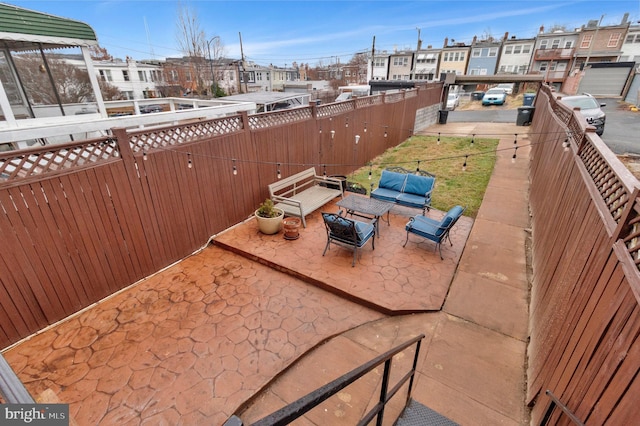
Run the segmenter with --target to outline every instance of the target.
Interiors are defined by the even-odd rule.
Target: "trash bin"
[[[471,93],[472,100],[482,100],[483,96],[484,96],[485,92],[481,91],[475,91]]]
[[[521,126],[530,125],[535,111],[535,107],[529,106],[518,107],[516,125]]]
[[[449,111],[445,110],[439,110],[439,114],[438,123],[441,124],[446,124],[447,122],[448,115]]]
[[[533,106],[535,98],[535,93],[525,93],[523,96],[523,106]]]

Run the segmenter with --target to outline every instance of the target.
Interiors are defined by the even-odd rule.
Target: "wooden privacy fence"
[[[277,170],[285,177],[314,165],[320,173],[346,175],[411,135],[417,113],[426,109],[438,109],[443,84],[437,83],[394,94],[371,96],[344,102],[249,116],[245,113],[218,119],[129,132],[114,128],[112,136],[93,140],[4,153],[0,157],[0,348],[5,347],[187,256],[205,245],[210,237],[250,216],[258,204],[268,196],[267,185],[277,180]]]
[[[531,321],[527,399],[533,405],[532,424],[538,424],[551,402],[545,392],[550,391],[580,420],[588,424],[634,424],[640,416],[640,404],[636,403],[640,390],[639,370],[640,364],[640,313],[639,304],[640,278],[638,266],[640,262],[640,208],[638,194],[639,183],[578,114],[558,102],[546,85],[539,93],[531,132],[532,150],[530,203],[533,221],[533,282],[530,307]],[[570,424],[568,418],[555,410],[550,424]]]

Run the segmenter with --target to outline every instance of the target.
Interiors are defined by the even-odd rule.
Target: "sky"
[[[423,47],[442,48],[445,38],[469,44],[475,35],[482,39],[486,34],[500,39],[507,31],[510,37],[533,38],[542,24],[547,28],[558,25],[574,30],[591,20],[602,21],[602,25],[620,24],[624,14],[629,12],[629,20],[636,25],[640,19],[640,0],[490,0],[486,1],[446,0],[405,1],[399,0],[355,1],[292,0],[288,1],[202,0],[59,0],[37,1],[0,0],[9,4],[87,23],[93,28],[102,47],[115,57],[123,59],[127,56],[140,60],[182,56],[177,39],[177,15],[180,8],[187,8],[197,16],[201,28],[209,39],[217,36],[221,38],[226,58],[241,58],[241,48],[246,59],[260,65],[291,66],[292,62],[325,65],[337,62],[346,63],[358,52],[371,51],[374,46],[375,52],[416,49],[419,34]]]

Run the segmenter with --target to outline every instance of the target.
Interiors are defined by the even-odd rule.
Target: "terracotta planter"
[[[284,238],[288,240],[294,240],[299,238],[299,228],[302,221],[298,218],[293,217],[289,217],[283,220]]]
[[[284,215],[284,211],[277,209],[280,213],[278,217],[268,218],[262,217],[258,215],[258,211],[256,209],[255,215],[258,225],[260,231],[264,234],[270,235],[275,234],[279,232],[281,227]]]

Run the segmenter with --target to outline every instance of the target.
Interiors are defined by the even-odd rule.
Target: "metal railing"
[[[421,334],[397,346],[325,385],[271,414],[253,423],[253,426],[267,426],[285,425],[290,423],[357,380],[380,365],[384,363],[384,369],[379,401],[373,408],[363,416],[358,425],[367,425],[372,420],[377,417],[376,425],[382,425],[385,406],[391,400],[408,380],[408,386],[405,407],[409,404],[420,348],[421,342],[425,335]],[[389,390],[389,381],[392,359],[395,355],[415,344],[416,346],[412,368]],[[240,426],[244,423],[236,416],[232,416],[225,424],[225,426]]]
[[[543,426],[548,424],[556,406],[560,408],[565,415],[575,424],[579,426],[584,426],[584,423],[576,417],[576,415],[554,395],[551,391],[547,389],[545,393],[551,399],[551,403],[544,416],[541,421],[540,425]]]
[[[35,401],[26,389],[21,381],[2,355],[0,353],[0,395],[5,403],[16,404],[33,404]]]

